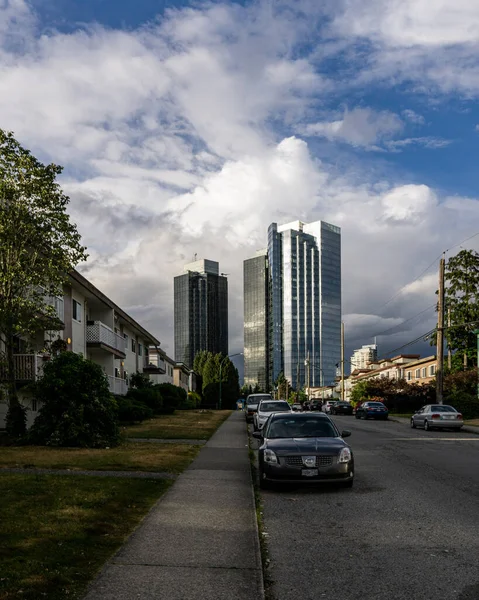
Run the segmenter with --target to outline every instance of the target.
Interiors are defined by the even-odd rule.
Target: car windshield
[[[431,411],[438,412],[457,412],[453,407],[446,405],[433,405],[435,406],[431,406]]]
[[[266,395],[264,396],[252,396],[247,398],[247,404],[257,404],[261,401],[266,400],[270,400],[271,398],[272,397]]]
[[[289,404],[286,402],[267,402],[263,401],[260,406],[260,411],[263,412],[287,411],[291,410],[290,409]]]
[[[270,439],[286,438],[337,437],[337,432],[331,422],[325,418],[287,418],[275,419],[273,420],[270,424],[266,436],[264,436]]]

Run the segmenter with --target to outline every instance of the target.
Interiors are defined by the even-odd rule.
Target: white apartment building
[[[364,369],[369,368],[369,365],[377,360],[377,344],[372,344],[370,345],[364,345],[359,349],[354,350],[350,360],[351,366],[351,373],[356,369]]]
[[[149,351],[149,358],[150,366],[144,371],[150,374],[150,379],[156,384],[167,383],[174,384],[174,370],[177,363],[167,355],[165,351],[158,347],[150,346]],[[157,367],[156,371],[152,372],[153,367]]]
[[[64,329],[59,331],[39,331],[33,339],[27,341],[19,339],[15,355],[15,370],[21,398],[21,387],[42,377],[43,366],[50,358],[49,344],[57,338],[65,340],[67,350],[80,354],[98,364],[102,367],[108,379],[111,392],[120,395],[126,395],[131,376],[137,372],[164,374],[165,370],[162,364],[150,364],[149,347],[159,348],[160,343],[157,339],[79,273],[75,271],[70,274],[68,283],[64,286],[63,297],[49,298],[48,302],[55,307],[58,316],[64,325]],[[23,401],[32,410],[28,410],[28,425],[32,423],[39,407],[25,396]],[[7,407],[5,401],[0,401],[0,427],[4,426],[4,420]],[[0,385],[5,376],[5,372],[0,370]]]

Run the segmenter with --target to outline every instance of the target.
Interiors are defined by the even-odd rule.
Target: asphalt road
[[[340,429],[350,429],[353,435],[348,439],[355,456],[356,477],[354,489],[290,488],[262,492],[265,525],[270,559],[268,574],[273,581],[270,596],[276,600],[479,600],[479,436],[462,432],[427,432],[410,429],[407,425],[391,422],[360,421],[348,416],[333,417]]]

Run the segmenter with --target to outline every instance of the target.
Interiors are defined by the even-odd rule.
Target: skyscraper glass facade
[[[271,386],[270,377],[270,354],[269,349],[270,345],[269,304],[269,277],[268,260],[265,252],[257,256],[244,261],[244,384],[254,387],[257,383],[262,391],[269,391]]]
[[[228,293],[227,278],[217,274],[217,268],[215,272],[201,272],[191,271],[174,278],[174,310],[175,360],[192,367],[195,355],[200,351],[204,350],[227,355],[228,351]]]

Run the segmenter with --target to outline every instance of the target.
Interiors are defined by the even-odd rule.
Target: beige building
[[[20,392],[25,385],[38,379],[43,371],[43,365],[51,358],[50,344],[58,338],[66,342],[67,349],[83,356],[100,365],[108,378],[111,393],[122,395],[126,394],[131,376],[137,372],[148,372],[149,360],[148,347],[159,347],[160,342],[137,322],[78,272],[74,271],[69,277],[68,283],[64,286],[63,297],[47,298],[48,303],[55,307],[56,312],[64,327],[61,331],[40,331],[30,340],[18,339],[14,358],[17,381]],[[31,424],[36,416],[38,408],[34,400],[29,400],[24,395],[24,400],[31,410],[28,411],[28,424]],[[0,403],[0,428],[3,424],[7,408],[5,402]],[[5,370],[0,370],[0,383],[6,379]]]
[[[431,382],[436,377],[437,363],[437,359],[436,355],[427,357],[411,362],[403,369],[403,377],[410,383],[414,383],[412,382],[423,384]]]
[[[178,362],[175,365],[173,372],[173,381],[174,385],[183,388],[186,392],[190,391],[190,373],[191,371],[184,363]]]

